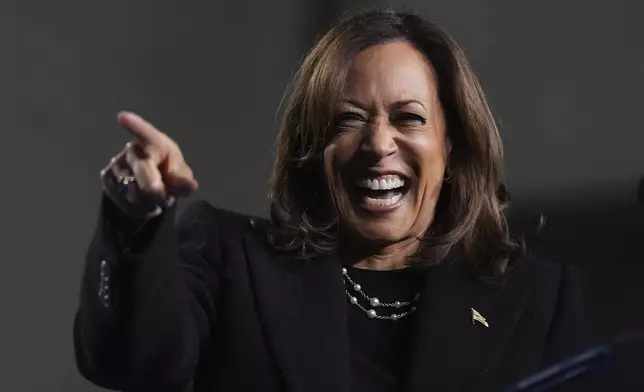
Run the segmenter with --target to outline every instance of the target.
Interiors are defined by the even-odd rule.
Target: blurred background
[[[643,2],[632,0],[543,0],[538,2],[463,0],[424,0],[410,1],[254,0],[218,1],[140,0],[84,1],[8,0],[0,4],[0,96],[2,191],[2,266],[0,271],[1,341],[0,391],[101,391],[79,377],[73,358],[72,327],[85,251],[95,224],[100,191],[98,172],[128,139],[115,123],[115,113],[122,108],[141,113],[179,142],[203,187],[197,196],[229,210],[266,215],[266,184],[272,161],[271,150],[276,130],[276,112],[286,86],[299,61],[319,33],[346,10],[377,5],[417,11],[444,26],[463,47],[478,74],[501,127],[506,149],[506,172],[513,205],[510,215],[516,227],[530,229],[545,223],[531,247],[547,258],[580,267],[593,332],[597,342],[644,330],[644,209],[637,201],[638,182],[644,174],[644,130],[642,124],[644,99]]]

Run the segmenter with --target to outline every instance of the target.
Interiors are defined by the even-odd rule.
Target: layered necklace
[[[348,274],[348,270],[342,267],[342,275],[345,286],[345,292],[350,303],[358,308],[366,314],[369,319],[375,319],[395,321],[399,320],[415,312],[416,308],[416,304],[419,298],[419,294],[415,294],[411,300],[400,300],[389,302],[383,302],[377,297],[367,295],[363,290],[362,286],[354,281]]]

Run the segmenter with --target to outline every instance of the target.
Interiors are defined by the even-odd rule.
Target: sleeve
[[[582,287],[578,271],[570,266],[562,266],[554,313],[545,343],[542,366],[549,366],[578,353],[588,346],[592,332],[586,318]]]
[[[74,326],[74,342],[77,365],[81,374],[95,384],[106,388],[127,391],[181,391],[192,379],[197,366],[201,347],[208,338],[210,329],[215,317],[215,305],[219,284],[217,271],[221,261],[213,209],[206,202],[197,202],[188,207],[175,226],[175,206],[149,221],[139,230],[128,229],[109,199],[104,197],[101,208],[98,225],[88,251],[81,287],[80,304],[76,314]]]

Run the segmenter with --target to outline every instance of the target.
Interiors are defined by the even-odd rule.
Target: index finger
[[[150,123],[135,113],[122,111],[122,112],[118,113],[117,118],[118,123],[131,133],[132,133],[134,137],[145,144],[152,144],[161,147],[167,142],[164,137],[165,135]]]

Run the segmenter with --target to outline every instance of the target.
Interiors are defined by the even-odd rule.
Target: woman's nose
[[[374,154],[379,158],[382,158],[397,152],[397,145],[394,137],[395,129],[389,122],[388,120],[382,120],[378,119],[369,124],[366,130],[361,147],[363,151]]]

